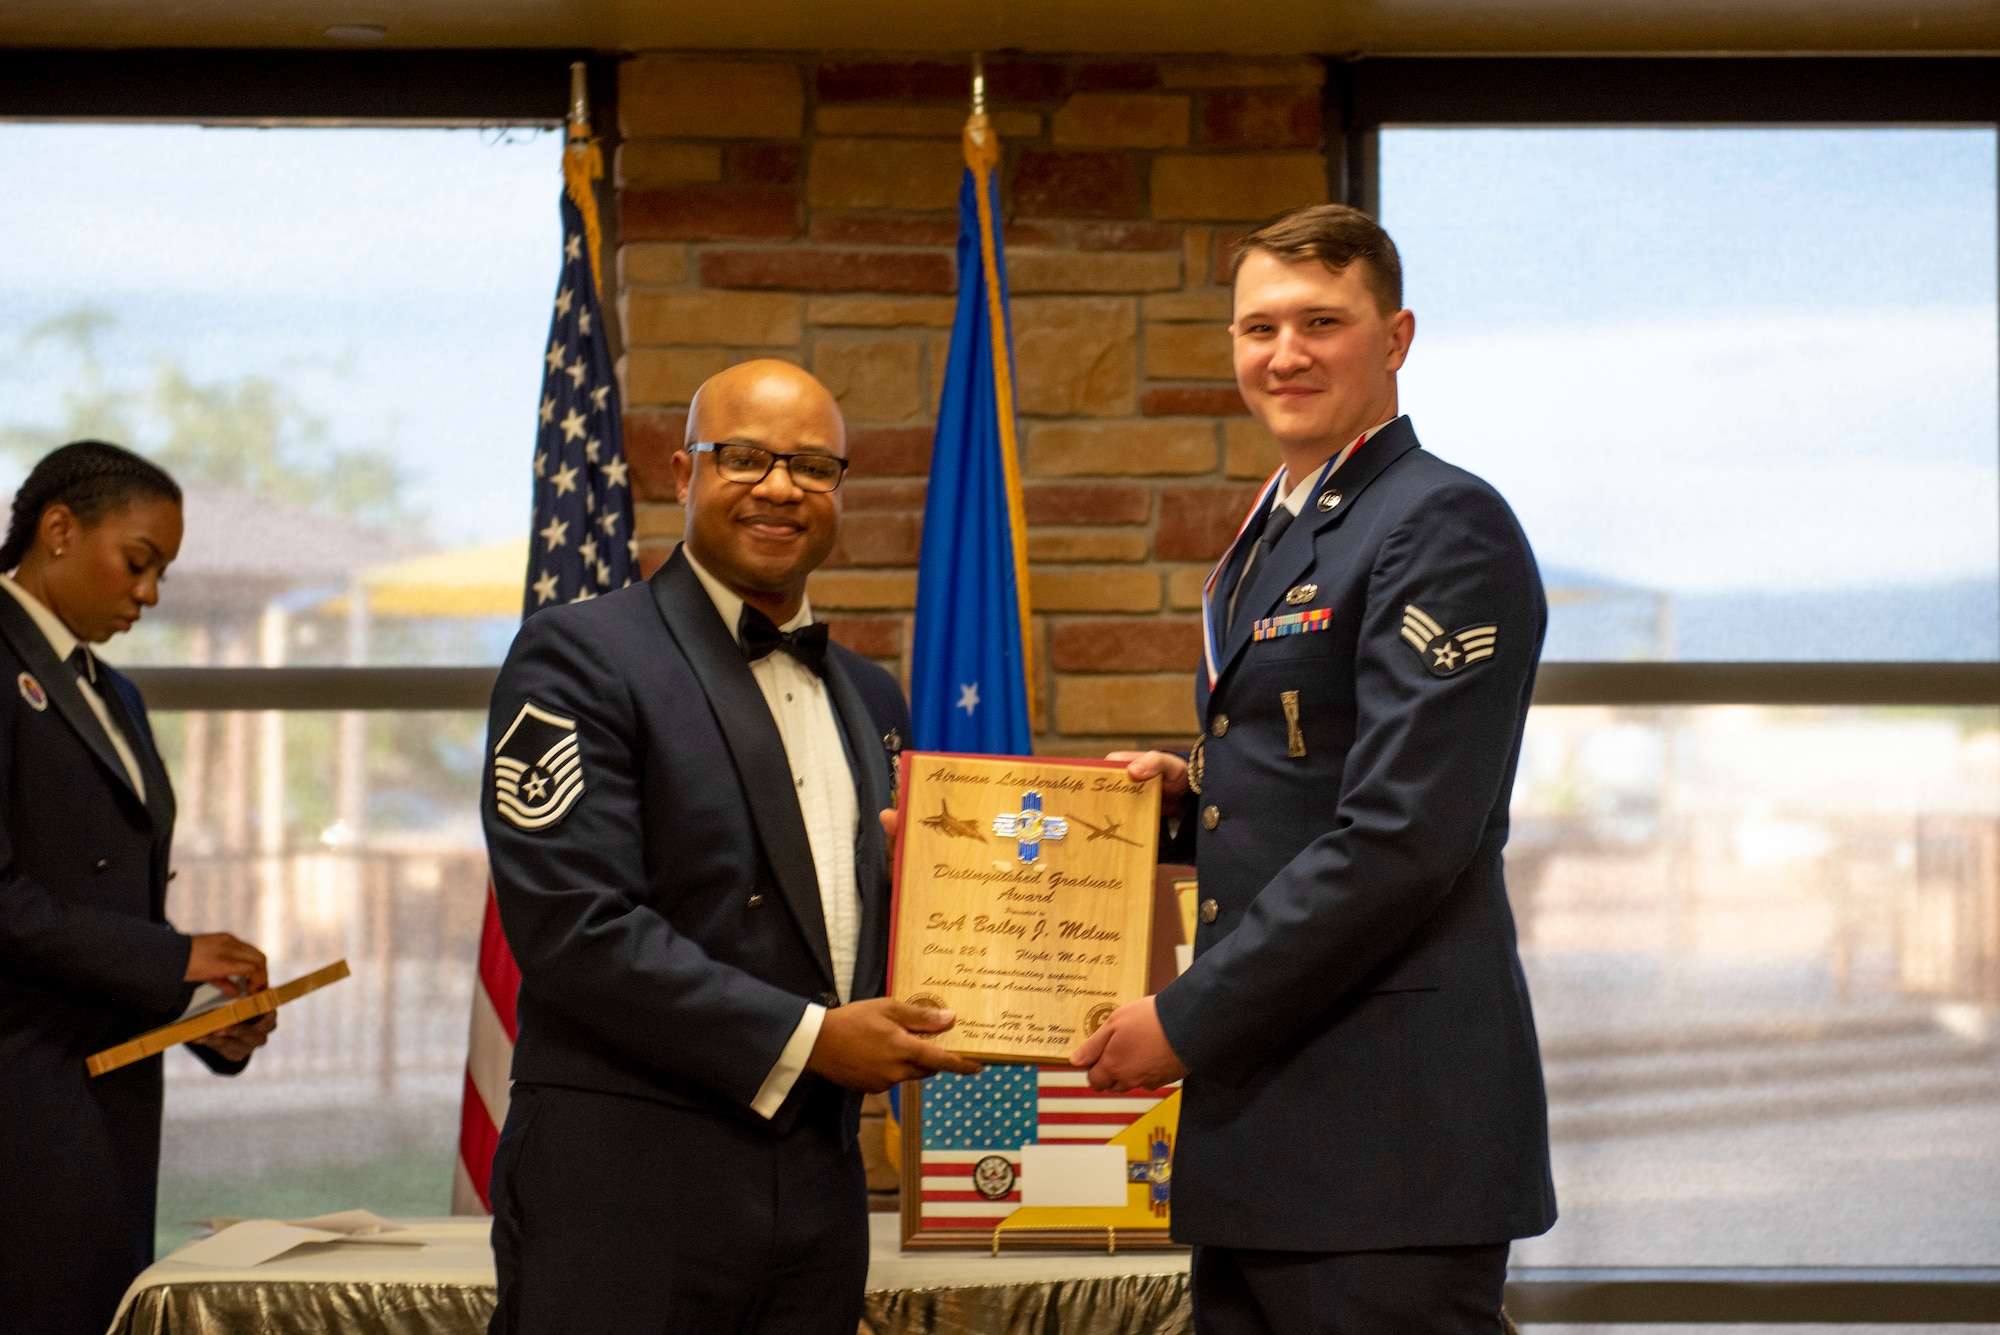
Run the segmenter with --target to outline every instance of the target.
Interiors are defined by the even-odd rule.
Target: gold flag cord
[[[964,161],[973,173],[992,347],[996,405],[1009,512],[1020,622],[1020,639],[1031,732],[1037,711],[1024,505],[1011,380],[1010,352],[998,265],[997,229],[992,206],[991,183],[1000,159],[999,141],[981,104],[969,118],[963,134]]]
[[[599,144],[591,136],[585,80],[586,65],[581,61],[572,63],[572,92],[563,165],[566,194],[582,215],[596,296],[600,304],[606,301],[601,270],[601,230],[595,185],[604,175],[603,155]]]

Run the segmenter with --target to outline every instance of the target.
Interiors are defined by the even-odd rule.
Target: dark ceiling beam
[[[401,50],[355,51],[217,49],[144,50],[0,49],[0,118],[173,120],[217,123],[354,122],[492,124],[559,124],[567,110],[568,65],[592,53],[567,50]],[[611,86],[610,61],[592,72],[594,83]]]
[[[1334,66],[1350,124],[1592,124],[1953,123],[1992,121],[2000,116],[2000,57],[1796,57],[1422,57],[1362,59]]]

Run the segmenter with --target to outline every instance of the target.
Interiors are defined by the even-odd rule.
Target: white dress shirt
[[[20,603],[41,630],[59,661],[63,662],[67,671],[70,656],[81,642],[52,610],[16,582],[10,575],[0,574],[0,585]],[[141,801],[146,799],[146,788],[142,772],[129,740],[113,719],[107,707],[95,688],[93,668],[89,675],[77,674],[75,680],[86,702],[106,732],[120,761]]]
[[[1292,513],[1295,518],[1302,513],[1306,501],[1310,499],[1312,485],[1319,472],[1317,468],[1294,485],[1282,485],[1272,507],[1274,512],[1281,505]],[[1396,419],[1392,418],[1364,432],[1357,445],[1364,443]],[[1288,471],[1284,484],[1293,484]]]
[[[748,665],[768,705],[784,746],[811,849],[840,1001],[850,1001],[858,944],[861,911],[854,859],[861,812],[841,730],[824,680],[787,651],[778,650]],[[809,1002],[801,1021],[751,1103],[752,1109],[768,1119],[776,1114],[801,1073],[817,1039],[826,1010]],[[744,601],[706,570],[683,545],[681,549],[735,639]],[[809,601],[779,630],[791,631],[813,623]]]

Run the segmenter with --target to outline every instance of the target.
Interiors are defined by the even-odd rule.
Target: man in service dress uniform
[[[892,756],[909,732],[904,698],[889,673],[829,641],[805,599],[806,578],[835,544],[846,455],[841,414],[820,382],[789,364],[760,360],[730,369],[703,385],[690,411],[686,448],[672,459],[687,526],[684,544],[648,583],[536,614],[522,628],[494,690],[484,819],[500,913],[522,975],[512,1097],[494,1164],[495,1332],[803,1332],[852,1335],[859,1319],[868,1257],[866,1186],[857,1136],[860,1094],[937,1071],[979,1069],[918,1037],[949,1028],[951,1015],[885,999],[889,863],[877,812],[892,805]]]
[[[1531,549],[1508,506],[1485,482],[1426,453],[1398,408],[1396,378],[1415,333],[1392,241],[1366,214],[1330,204],[1290,212],[1243,239],[1230,329],[1241,394],[1278,441],[1283,461],[1207,585],[1205,651],[1195,690],[1203,734],[1189,755],[1122,753],[1135,777],[1164,776],[1168,816],[1161,856],[1198,862],[1201,899],[1193,965],[1155,998],[1122,1007],[1074,1056],[1101,1089],[1185,1083],[1173,1185],[1173,1236],[1192,1245],[1195,1328],[1206,1335],[1295,1332],[1353,1335],[1498,1331],[1509,1240],[1545,1232],[1556,1219],[1538,1046],[1501,870],[1511,789],[1547,613]]]

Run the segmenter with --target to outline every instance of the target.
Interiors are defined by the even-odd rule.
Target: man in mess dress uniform
[[[905,700],[888,672],[828,640],[805,598],[805,582],[836,540],[846,452],[841,414],[820,382],[787,363],[757,360],[717,375],[698,392],[673,469],[686,515],[686,540],[649,582],[533,615],[520,632],[494,690],[484,817],[501,919],[522,975],[512,1097],[495,1159],[492,1196],[499,1295],[491,1330],[514,1333],[804,1332],[854,1335],[868,1262],[866,1185],[857,1134],[861,1094],[942,1070],[978,1070],[921,1038],[949,1028],[951,1015],[883,998],[889,911],[889,859],[877,813],[893,804],[891,759],[909,733]]]
[[[1203,734],[1189,755],[1122,753],[1135,777],[1164,776],[1167,800],[1161,857],[1198,863],[1200,896],[1193,964],[1157,997],[1122,1007],[1075,1055],[1101,1089],[1185,1083],[1172,1191],[1172,1235],[1192,1245],[1195,1328],[1205,1335],[1497,1332],[1510,1240],[1545,1232],[1556,1220],[1538,1046],[1502,871],[1512,784],[1547,615],[1536,563],[1514,515],[1490,485],[1426,452],[1398,406],[1396,377],[1415,335],[1393,242],[1365,213],[1327,204],[1287,213],[1240,242],[1231,330],[1237,379],[1245,401],[1277,440],[1283,460],[1208,582],[1196,703]]]

